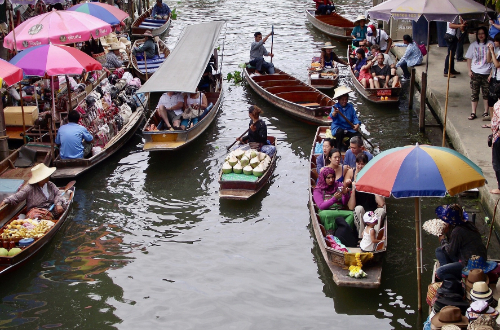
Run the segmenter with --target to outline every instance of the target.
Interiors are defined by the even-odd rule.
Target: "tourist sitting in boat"
[[[357,116],[355,109],[352,103],[349,103],[349,93],[352,90],[344,85],[335,89],[335,93],[333,99],[339,100],[336,104],[332,106],[332,110],[329,116],[332,120],[331,127],[331,132],[336,140],[336,148],[342,151],[348,150],[347,146],[343,141],[345,137],[350,139],[354,136],[359,136],[362,134],[358,131],[361,123]]]
[[[361,152],[356,157],[356,164],[353,170],[352,188],[350,198],[348,204],[348,208],[354,212],[354,223],[358,231],[359,235],[358,237],[363,237],[363,232],[364,228],[363,217],[366,212],[374,212],[381,221],[385,219],[386,213],[385,204],[385,200],[383,196],[367,193],[357,191],[356,186],[357,176],[367,163],[370,160],[366,154]],[[374,227],[378,233],[381,223],[380,222]]]
[[[321,169],[325,166],[325,160],[328,158],[330,150],[334,147],[333,145],[333,141],[329,138],[325,138],[323,141],[323,153],[319,155],[316,159],[316,165],[317,173],[320,173]]]
[[[371,69],[371,73],[373,77],[375,88],[389,88],[390,83],[393,89],[398,86],[399,80],[398,76],[391,77],[391,67],[384,64],[385,58],[382,53],[378,53],[376,58],[377,64],[373,65]]]
[[[264,112],[257,106],[253,105],[249,107],[248,111],[250,119],[249,126],[248,134],[241,138],[237,138],[237,141],[240,141],[242,143],[257,143],[262,146],[267,144],[267,127],[264,121],[259,116]]]
[[[198,85],[198,90],[203,91],[210,92],[210,88],[212,84],[214,84],[215,81],[213,75],[213,69],[217,70],[215,63],[215,57],[212,55],[202,76]]]
[[[326,42],[324,47],[322,47],[321,52],[321,67],[322,69],[330,67],[333,68],[337,67],[336,66],[336,62],[341,64],[348,65],[349,64],[345,61],[339,58],[333,50],[334,46],[330,42]]]
[[[84,140],[88,142],[92,141],[93,137],[86,128],[78,124],[80,117],[79,111],[73,110],[68,113],[68,124],[61,126],[58,130],[55,143],[60,146],[60,159],[69,159],[84,158],[84,146],[82,142]]]
[[[355,76],[358,77],[359,77],[359,71],[360,73],[362,67],[367,63],[367,60],[366,55],[362,48],[357,48],[355,52],[355,58],[356,58],[355,62],[352,66],[353,71]]]
[[[123,66],[123,62],[121,59],[120,48],[121,50],[121,45],[117,43],[112,43],[114,44],[111,44],[106,55],[106,63],[105,61],[104,67],[105,67],[111,71],[113,71],[118,68],[120,68]]]
[[[256,71],[262,74],[268,73],[269,74],[274,74],[275,70],[274,65],[265,61],[263,56],[270,56],[271,58],[275,55],[269,52],[268,52],[264,46],[264,44],[267,40],[274,32],[269,33],[265,38],[263,38],[261,32],[256,32],[254,35],[255,41],[251,43],[250,56],[250,60],[249,64],[254,67],[255,67]]]
[[[368,43],[367,47],[368,46],[378,45],[380,47],[380,51],[387,54],[390,50],[392,44],[392,40],[383,29],[376,29],[374,25],[369,25],[367,29],[367,35],[366,40]]]
[[[350,139],[350,143],[349,148],[346,152],[344,156],[344,160],[342,164],[347,165],[351,168],[355,168],[356,166],[356,157],[360,154],[364,154],[366,155],[368,160],[372,160],[373,156],[370,152],[365,149],[362,138],[361,136],[355,136]]]
[[[366,58],[364,50],[362,48],[358,48],[356,51],[357,60],[355,65],[353,67],[354,73],[358,80],[363,86],[365,89],[369,85],[370,88],[374,89],[374,81],[372,76],[370,72],[373,62],[371,58]]]
[[[480,233],[474,224],[468,220],[468,214],[457,204],[450,204],[437,207],[436,212],[438,218],[445,222],[446,226],[439,238],[441,246],[436,249],[435,253],[440,265],[436,272],[436,276],[441,280],[451,279],[462,280],[462,270],[467,264],[470,258],[474,255],[487,260],[487,252]]]
[[[167,130],[181,130],[181,123],[184,104],[184,98],[181,93],[169,91],[163,94],[160,98],[158,104],[156,108],[165,125]],[[158,130],[162,130],[163,128],[159,123]]]
[[[136,54],[143,56],[144,52],[146,55],[147,59],[152,59],[156,57],[156,49],[155,44],[153,40],[153,36],[150,30],[147,30],[143,35],[145,40],[143,44],[142,45],[138,47],[134,47],[132,51],[133,55],[136,56]]]
[[[207,113],[204,113],[208,106],[208,102],[205,94],[200,92],[196,88],[196,93],[190,93],[185,96],[184,102],[185,108],[182,114],[181,129],[184,130],[193,126],[197,124],[201,116],[202,118]]]
[[[32,176],[31,177],[26,185],[16,193],[4,199],[0,204],[0,208],[6,205],[16,205],[26,200],[27,213],[25,218],[36,219],[57,219],[64,211],[67,206],[67,201],[61,194],[61,193],[54,183],[49,181],[51,175],[56,170],[55,166],[50,168],[42,163],[35,166],[31,169]]]
[[[331,0],[312,0],[315,2],[316,6],[316,15],[329,15],[333,12],[335,11],[335,7]]]
[[[327,231],[331,231],[336,229],[336,225],[335,221],[337,217],[343,217],[350,227],[354,229],[354,221],[353,212],[346,209],[350,197],[349,190],[347,186],[347,182],[339,182],[336,178],[335,170],[329,167],[324,167],[320,173],[319,172],[318,181],[313,192],[313,198],[314,202],[320,210],[319,215],[321,222]]]
[[[401,67],[403,74],[403,79],[410,79],[410,73],[408,69],[408,66],[412,67],[421,64],[423,60],[423,56],[417,44],[413,41],[412,37],[408,35],[403,35],[403,44],[393,44],[392,48],[393,47],[407,47],[407,48],[404,54],[397,63],[395,67]]]
[[[326,158],[326,165],[321,169],[330,168],[335,171],[335,177],[336,181],[342,183],[346,181],[351,183],[353,171],[348,166],[341,163],[341,155],[339,150],[333,147],[329,152]]]
[[[390,55],[385,53],[380,52],[380,46],[375,44],[370,47],[372,55],[375,59],[376,58],[378,54],[382,54],[384,57],[384,65],[389,65],[391,69],[391,77],[396,75],[396,67],[394,62]]]
[[[162,3],[162,0],[156,0],[156,4],[154,5],[152,10],[151,17],[157,19],[162,19],[166,20],[170,17],[171,11],[168,5],[164,3]]]
[[[367,29],[367,25],[366,27],[367,20],[365,16],[360,14],[354,22],[355,26],[350,36],[354,39],[352,43],[355,47],[359,47],[359,42],[366,39]]]

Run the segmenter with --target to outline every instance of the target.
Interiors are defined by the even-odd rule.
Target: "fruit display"
[[[5,240],[16,240],[24,238],[34,238],[36,239],[42,237],[53,225],[54,227],[54,222],[47,220],[41,220],[41,221],[30,219],[22,219],[14,220],[5,227],[0,237]]]
[[[262,176],[271,164],[271,159],[268,155],[264,153],[258,152],[252,149],[244,151],[244,152],[240,149],[236,149],[229,154],[226,158],[224,163],[222,167],[222,172],[225,174],[233,173],[239,174],[252,175],[258,177]]]

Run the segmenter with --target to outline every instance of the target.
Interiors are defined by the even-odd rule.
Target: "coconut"
[[[253,149],[251,149],[250,152],[250,156],[249,158],[251,159],[257,156],[257,151]]]
[[[224,174],[228,174],[232,172],[232,166],[227,162],[226,161],[223,165],[222,170]]]
[[[257,177],[259,177],[263,175],[264,171],[263,165],[261,164],[258,165],[258,166],[253,169],[253,175]]]
[[[250,164],[252,167],[253,168],[257,167],[260,163],[260,162],[257,157],[255,157],[250,160]]]
[[[1,256],[3,257],[8,255],[8,250],[4,248],[0,248],[0,256]]]
[[[270,156],[266,154],[266,155],[265,159],[269,161],[270,163],[271,161],[271,157]]]
[[[243,168],[241,164],[241,163],[238,162],[234,167],[233,165],[233,172],[239,174],[241,174],[243,172]]]
[[[425,231],[432,235],[439,236],[443,234],[444,229],[446,225],[446,223],[440,219],[433,219],[425,222],[424,223],[422,227]]]
[[[21,252],[22,250],[19,248],[13,248],[9,250],[8,255],[9,256],[14,256]]]
[[[234,156],[239,159],[241,159],[244,154],[244,151],[240,149],[237,149],[233,151]]]
[[[269,168],[270,162],[266,160],[268,159],[264,159],[261,163],[262,167],[263,165],[264,170],[267,170],[268,166]]]
[[[248,157],[244,156],[242,156],[242,158],[240,160],[241,165],[244,167],[248,165],[250,161]]]
[[[262,161],[265,159],[266,155],[266,154],[261,152],[259,153],[258,154],[258,158],[261,162]]]
[[[253,168],[249,165],[245,166],[243,169],[243,173],[247,175],[252,175],[253,171]]]
[[[228,162],[230,166],[233,166],[237,164],[238,163],[238,159],[233,155],[229,158]]]

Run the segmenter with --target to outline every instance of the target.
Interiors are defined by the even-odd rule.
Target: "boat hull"
[[[329,15],[325,15],[315,16],[315,10],[306,10],[306,14],[307,18],[312,25],[319,30],[324,33],[336,39],[347,41],[351,41],[352,39],[351,34],[353,30],[354,26],[353,22],[347,19],[336,13]]]
[[[146,30],[150,30],[153,36],[158,36],[166,32],[169,28],[171,24],[171,20],[170,16],[163,24],[156,27],[156,25],[145,23],[150,16],[152,11],[152,7],[145,12],[136,20],[132,23],[131,30],[132,31],[131,35],[134,37],[143,37]]]
[[[150,65],[146,71],[146,66],[143,67],[142,63],[138,63],[136,57],[132,54],[130,54],[130,58],[133,69],[135,74],[140,80],[144,82],[150,78],[154,73],[158,69],[168,56],[170,53],[170,51],[166,45],[162,40],[158,40],[158,46],[161,58],[154,63],[145,63],[146,65]],[[133,43],[133,48],[138,47],[144,39],[138,39]]]

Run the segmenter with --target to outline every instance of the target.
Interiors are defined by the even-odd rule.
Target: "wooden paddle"
[[[76,181],[74,180],[72,181],[71,181],[65,186],[63,191],[60,196],[62,196],[70,189],[75,185]],[[52,211],[55,206],[55,204],[52,204],[45,214],[44,213],[44,217],[51,211]]]
[[[273,46],[274,32],[274,27],[272,24],[272,31],[271,38],[272,36],[271,48],[271,52],[270,52],[272,55],[273,50]],[[271,55],[271,61],[270,61],[272,64],[273,57]]]
[[[349,121],[345,115],[339,110],[338,112],[349,125],[354,129],[355,126],[353,125],[351,121]],[[366,136],[364,136],[362,132],[358,130],[358,131],[364,140],[374,149],[374,147],[372,143],[368,140]],[[335,106],[333,106],[334,108],[338,110],[339,109]]]
[[[237,143],[239,138],[240,139],[250,130],[248,129],[237,139],[228,147],[227,146],[227,150],[228,150]]]

